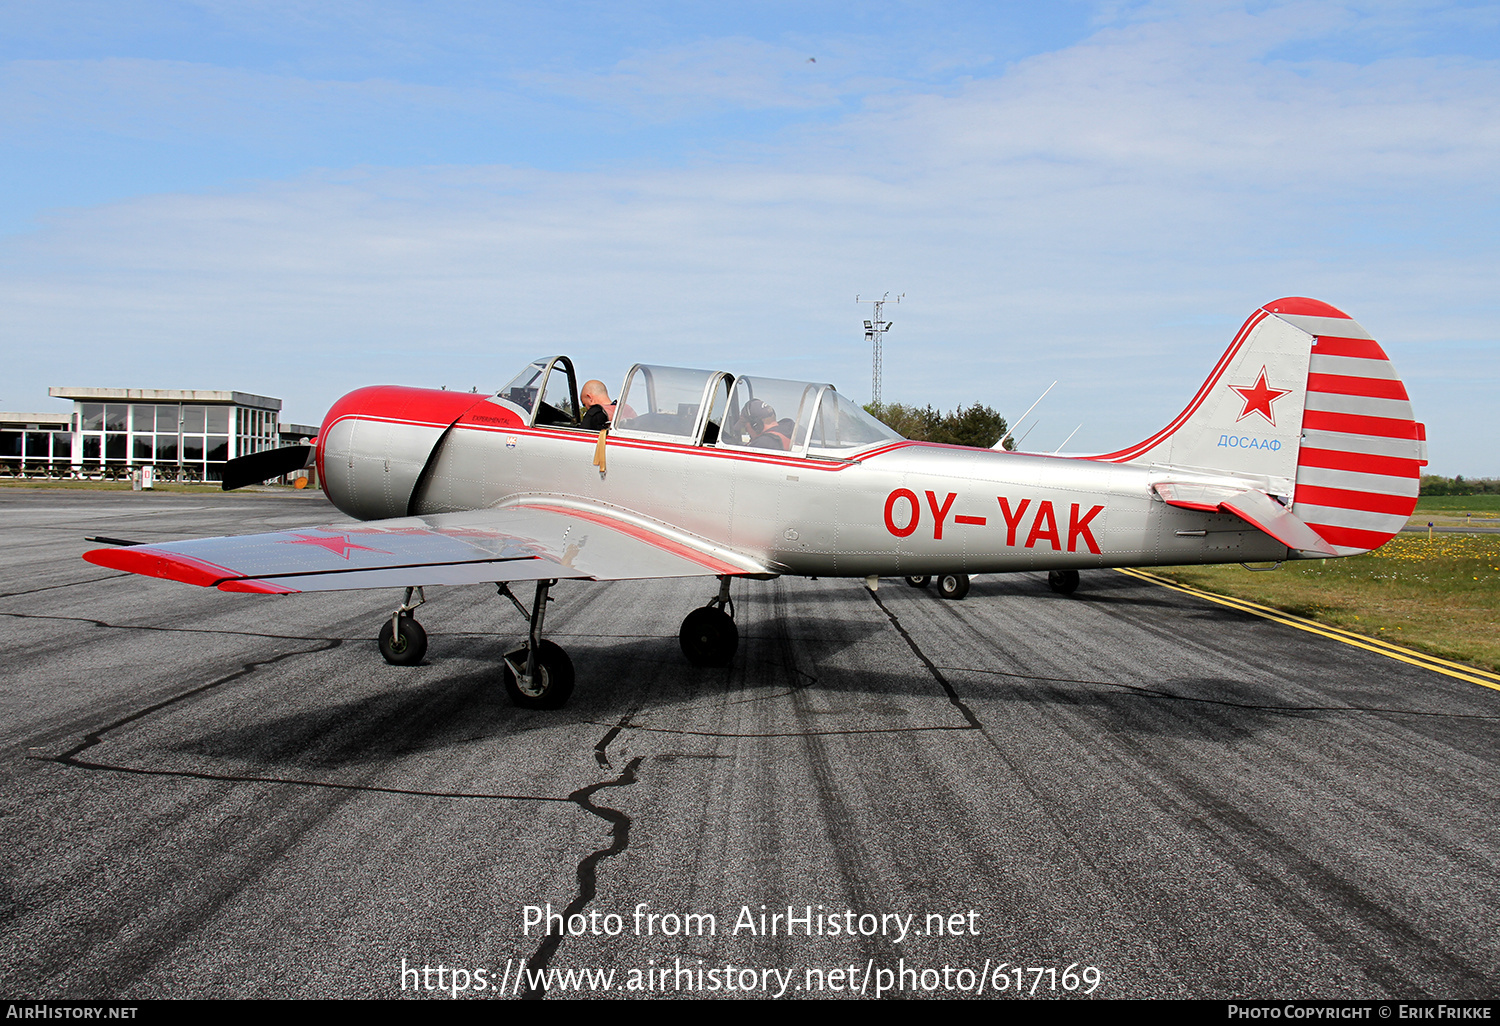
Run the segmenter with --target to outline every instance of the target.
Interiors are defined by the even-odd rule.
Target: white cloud
[[[1224,12],[1192,22],[1131,23],[943,94],[884,95],[831,127],[801,129],[781,146],[678,168],[566,174],[500,167],[318,172],[233,193],[161,196],[58,214],[41,230],[0,248],[0,333],[21,343],[14,374],[33,395],[59,383],[241,388],[287,397],[291,419],[313,420],[340,391],[375,380],[494,387],[535,354],[568,351],[590,375],[619,378],[633,359],[831,379],[862,402],[869,371],[854,293],[907,292],[887,344],[886,397],[950,406],[982,399],[1015,413],[1058,377],[1029,445],[1054,446],[1083,418],[1073,449],[1101,449],[1145,435],[1177,412],[1242,319],[1258,304],[1286,294],[1313,295],[1346,309],[1385,341],[1413,388],[1439,471],[1500,474],[1496,428],[1476,404],[1476,383],[1500,378],[1494,288],[1496,207],[1472,204],[1492,191],[1500,76],[1492,63],[1441,58],[1292,64],[1267,57],[1290,38],[1326,29],[1329,20],[1312,7],[1302,20]],[[697,89],[708,103],[829,103],[834,93],[798,92],[775,67],[782,49],[728,45],[623,70],[624,103],[673,102]],[[734,53],[717,79],[709,54]]]

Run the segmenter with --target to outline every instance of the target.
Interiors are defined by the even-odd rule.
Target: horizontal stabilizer
[[[1163,482],[1154,485],[1154,490],[1168,505],[1201,511],[1231,513],[1290,548],[1310,556],[1338,556],[1338,552],[1312,528],[1267,494],[1259,490],[1222,485],[1189,483]]]

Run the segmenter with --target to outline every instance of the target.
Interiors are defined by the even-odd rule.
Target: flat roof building
[[[280,399],[236,391],[51,387],[50,396],[73,401],[72,414],[0,413],[0,476],[100,477],[121,478],[148,464],[158,480],[219,481],[224,463],[233,458],[316,437],[317,427],[279,424]]]

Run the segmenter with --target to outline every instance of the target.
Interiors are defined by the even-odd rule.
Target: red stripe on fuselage
[[[733,460],[755,462],[829,472],[845,470],[863,460],[909,446],[936,446],[936,443],[922,443],[906,440],[893,442],[846,457],[820,458],[816,456],[776,455],[769,451],[732,449],[609,435],[606,443],[608,448],[626,448],[679,453]],[[462,421],[454,427],[463,430],[514,435],[518,438],[538,438],[584,443],[591,447],[597,443],[597,433],[547,428],[500,428]],[[946,448],[973,449],[960,446],[939,446]]]
[[[751,571],[722,562],[705,553],[646,528],[599,512],[560,506],[526,503],[518,507],[556,513],[592,522],[645,542],[672,554],[696,563],[718,574],[744,574]]]

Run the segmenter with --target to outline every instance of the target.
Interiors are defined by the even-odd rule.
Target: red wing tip
[[[140,575],[178,581],[202,587],[211,587],[228,578],[236,576],[233,571],[202,560],[145,546],[92,550],[84,554],[84,559],[96,565]]]
[[[1350,319],[1346,313],[1326,303],[1306,297],[1285,297],[1266,304],[1263,309],[1271,313],[1282,313],[1297,316],[1314,316]]]

